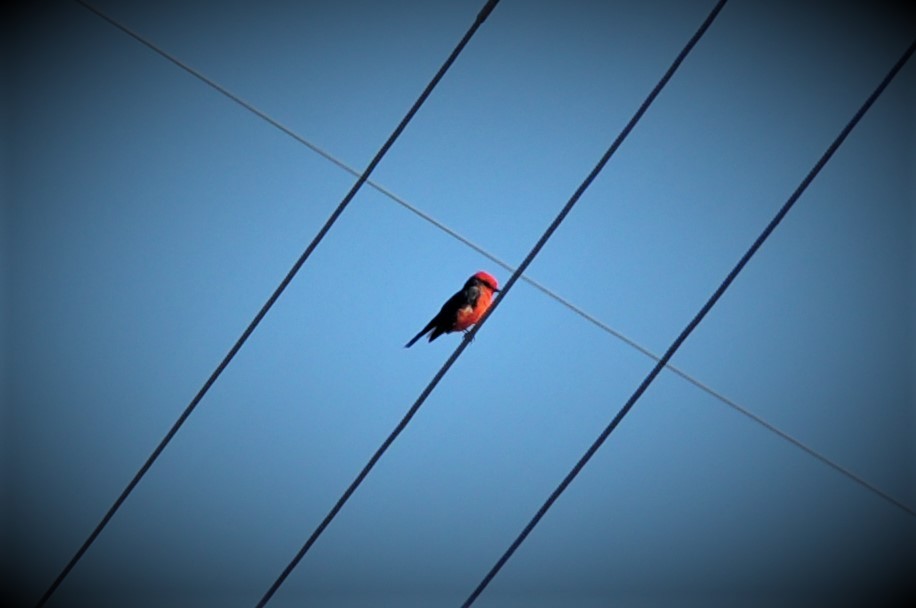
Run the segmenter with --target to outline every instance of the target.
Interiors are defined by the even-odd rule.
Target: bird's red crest
[[[498,290],[498,282],[493,276],[488,273],[484,271],[478,271],[473,277],[488,284],[494,291]]]

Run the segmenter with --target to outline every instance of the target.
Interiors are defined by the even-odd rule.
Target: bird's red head
[[[471,279],[476,279],[486,284],[495,292],[499,292],[498,286],[498,282],[493,276],[486,272],[480,271],[473,275]]]

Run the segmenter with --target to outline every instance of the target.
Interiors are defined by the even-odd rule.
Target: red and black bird
[[[405,345],[407,349],[428,332],[430,342],[443,334],[467,329],[476,323],[490,307],[494,293],[499,291],[497,280],[491,275],[486,272],[480,271],[469,278],[463,288],[446,301],[436,316],[415,336]]]

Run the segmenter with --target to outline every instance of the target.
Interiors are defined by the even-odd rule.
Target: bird
[[[461,290],[456,293],[444,303],[440,310],[424,328],[406,344],[404,348],[409,348],[423,336],[429,332],[429,343],[444,333],[466,330],[477,322],[490,307],[494,292],[499,292],[497,280],[487,272],[479,271],[468,279]]]

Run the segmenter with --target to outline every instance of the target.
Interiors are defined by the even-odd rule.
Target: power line
[[[680,347],[721,297],[742,270],[794,205],[797,200],[823,168],[860,120],[916,50],[916,39],[909,47],[847,124],[758,237],[695,316],[681,332],[613,419],[552,493],[463,604],[461,608],[469,608],[563,492],[602,445]]]
[[[329,152],[277,120],[126,26],[81,0],[75,0],[158,54],[242,107],[310,149],[339,168],[355,177],[360,177],[360,172]],[[666,368],[701,390],[755,422],[870,491],[915,517],[916,510],[905,504],[847,468],[824,455],[683,370],[669,363]],[[515,272],[516,268],[375,181],[367,179],[366,184],[413,213],[511,273]],[[529,276],[522,274],[521,279],[602,330],[617,338],[656,362],[660,359],[658,355],[629,337],[608,325]]]
[[[403,419],[396,429],[377,451],[357,478],[345,492],[303,547],[277,578],[257,604],[260,607],[264,606],[276,592],[324,529],[330,522],[362,480],[368,473],[387,448],[409,421],[413,414]],[[471,26],[425,92],[427,95],[436,81],[442,77],[447,69],[497,5],[500,0],[488,0],[484,7],[479,12],[474,22]]]
[[[36,606],[43,606],[102,531],[224,370],[244,344],[311,254],[355,196],[370,175],[445,74],[499,0],[489,0],[478,14],[473,24],[420,95],[345,196],[244,331],[148,458],[105,514],[102,519],[43,595]],[[77,0],[80,4],[142,42],[140,38],[81,0]]]
[[[507,282],[500,295],[480,320],[465,336],[456,349],[439,370],[395,428],[383,442],[300,549],[256,606],[262,608],[294,569],[386,451],[407,425],[447,372],[506,296],[520,276],[530,264],[626,138],[638,122],[716,17],[727,0],[720,0],[697,31],[685,46],[595,166],[563,207]]]
[[[578,201],[581,196],[604,167],[635,126],[693,48],[720,12],[727,0],[719,0],[702,24],[690,39],[608,149],[569,200],[507,282],[500,295],[474,328],[469,333],[468,338],[472,339],[480,327],[495,310],[518,279]]]

